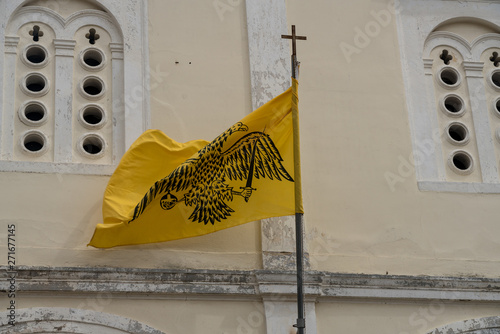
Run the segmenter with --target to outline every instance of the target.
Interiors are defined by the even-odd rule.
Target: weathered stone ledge
[[[183,270],[124,268],[108,268],[96,267],[92,268],[74,267],[55,268],[19,266],[14,273],[17,292],[25,294],[50,293],[62,294],[69,293],[94,293],[103,292],[117,294],[132,294],[143,295],[147,294],[149,298],[175,298],[175,296],[217,298],[263,298],[267,299],[280,298],[293,298],[296,291],[296,274],[291,271],[280,271],[258,270],[249,271],[213,270],[199,270],[189,269]],[[305,291],[307,300],[324,300],[342,298],[361,298],[417,300],[423,299],[482,301],[500,301],[500,278],[410,276],[351,274],[344,274],[328,272],[308,271],[305,275]],[[0,291],[6,291],[9,285],[7,267],[0,266]]]

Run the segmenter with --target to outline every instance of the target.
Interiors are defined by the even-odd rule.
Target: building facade
[[[292,326],[296,321],[295,231],[293,217],[280,217],[254,222],[200,237],[155,244],[98,249],[87,246],[96,225],[101,222],[102,196],[108,180],[126,150],[142,132],[155,127],[180,142],[212,138],[290,86],[290,41],[281,38],[293,23],[308,40],[296,42],[301,66],[299,80],[302,185],[304,202],[306,262],[305,289],[307,333],[481,334],[500,333],[500,229],[497,216],[500,187],[500,5],[497,1],[413,0],[354,1],[242,0],[0,0],[0,266],[0,333],[169,333],[286,334],[296,331]]]

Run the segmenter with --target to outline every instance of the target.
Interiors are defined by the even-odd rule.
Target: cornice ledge
[[[249,295],[255,295],[255,277],[243,271],[190,270],[150,269],[135,268],[71,267],[58,268],[54,267],[40,267],[18,266],[15,271],[17,287],[17,291],[31,293],[36,292],[85,293],[105,292],[112,293],[174,295],[183,294]],[[0,284],[0,290],[5,290],[3,280]],[[7,272],[7,267],[0,267],[1,271]]]
[[[205,296],[209,298],[219,297],[230,298],[293,298],[296,291],[296,275],[294,271],[260,270],[243,271],[238,270],[162,269],[122,268],[39,267],[17,266],[14,274],[7,272],[7,266],[0,266],[0,291],[8,290],[9,277],[15,275],[16,288],[19,293],[79,293],[83,294],[101,292],[116,294],[134,294],[157,298],[170,298],[179,295],[196,297]],[[484,302],[500,301],[500,278],[415,276],[390,275],[345,274],[319,271],[307,271],[304,278],[306,299],[321,300],[344,298],[364,298],[408,300],[472,300]]]
[[[322,297],[372,298],[418,300],[430,300],[489,301],[500,301],[500,279],[496,278],[470,277],[413,276],[393,275],[375,275],[353,274],[324,273],[323,282]]]

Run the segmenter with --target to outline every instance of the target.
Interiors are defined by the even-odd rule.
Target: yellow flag
[[[294,168],[300,168],[297,161],[294,165],[294,142],[292,113],[297,111],[296,82],[293,78],[293,87],[256,110],[224,132],[210,143],[202,140],[193,141],[183,144],[176,142],[157,130],[146,131],[127,151],[111,178],[105,191],[103,203],[103,224],[98,224],[89,245],[100,248],[159,242],[202,235],[264,218],[302,213],[302,198],[294,184],[301,180],[294,180]]]

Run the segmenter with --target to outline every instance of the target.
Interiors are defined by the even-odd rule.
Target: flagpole
[[[295,215],[296,241],[296,260],[297,282],[297,308],[298,314],[297,323],[293,326],[297,328],[297,334],[305,334],[305,318],[304,303],[303,280],[304,275],[303,270],[303,214],[296,212]],[[294,115],[293,119],[294,137],[294,180],[296,180],[295,189],[295,196],[301,196],[301,183],[300,156],[299,125],[298,115]],[[296,74],[298,67],[297,57],[294,49],[291,57],[292,69],[292,78],[297,79]],[[293,31],[296,26],[292,26]]]
[[[297,282],[297,307],[298,315],[296,324],[293,326],[297,328],[297,334],[305,334],[305,316],[304,303],[303,280],[304,273],[303,272],[303,215],[301,205],[301,198],[296,198],[302,195],[301,186],[300,153],[299,121],[297,111],[292,113],[293,118],[294,154],[294,171],[296,206],[295,220],[296,230],[296,260]],[[280,37],[292,40],[291,70],[293,79],[297,79],[298,62],[296,54],[296,40],[306,40],[306,36],[296,36],[295,31],[295,25],[292,25],[292,35],[283,35]],[[293,98],[297,98],[295,95]]]

